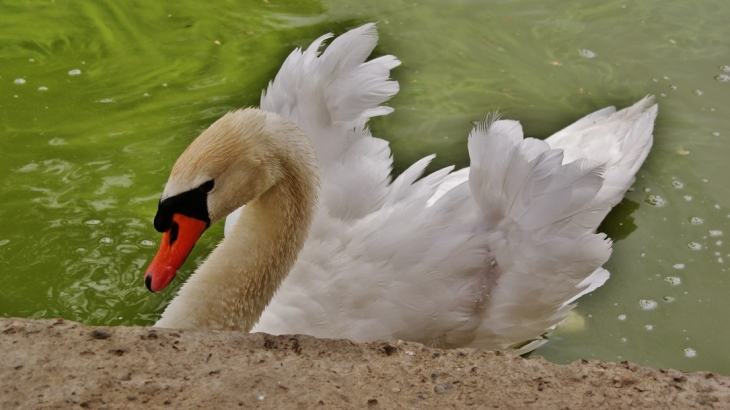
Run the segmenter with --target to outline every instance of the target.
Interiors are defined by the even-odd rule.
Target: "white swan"
[[[469,136],[470,168],[454,172],[452,166],[418,179],[433,156],[423,158],[390,182],[391,154],[386,141],[372,137],[365,124],[370,117],[391,113],[391,108],[379,106],[398,91],[398,84],[388,79],[390,70],[400,63],[393,55],[365,62],[378,40],[374,24],[368,24],[336,38],[320,56],[319,49],[330,34],[317,39],[306,51],[294,50],[262,96],[260,109],[235,110],[215,122],[190,145],[175,164],[161,198],[154,226],[164,235],[160,249],[145,275],[145,282],[152,292],[162,290],[171,280],[204,230],[245,204],[243,211],[228,218],[226,237],[189,279],[155,325],[160,327],[226,329],[368,341],[383,339],[403,339],[440,347],[466,346],[530,351],[545,342],[543,334],[567,316],[576,298],[602,285],[609,275],[601,266],[610,256],[610,240],[594,231],[609,210],[621,200],[650,149],[657,108],[648,97],[617,113],[612,106],[593,113],[544,141],[523,138],[519,122],[491,119],[477,125]]]

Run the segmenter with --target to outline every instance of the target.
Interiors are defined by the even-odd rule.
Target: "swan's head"
[[[155,229],[163,234],[161,246],[145,275],[146,286],[153,292],[160,291],[168,285],[184,262],[198,239],[209,226],[217,222],[239,207],[260,196],[279,181],[284,174],[282,156],[289,141],[281,139],[280,135],[301,134],[294,125],[273,114],[256,109],[246,109],[228,113],[213,124],[191,143],[175,163],[160,200],[154,222]]]

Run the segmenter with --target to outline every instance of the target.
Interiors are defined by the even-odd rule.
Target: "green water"
[[[726,31],[730,5],[724,0],[693,2],[670,0],[582,2],[578,1],[336,1],[180,1],[166,5],[139,1],[5,1],[0,4],[0,193],[0,315],[34,318],[60,317],[95,325],[152,325],[189,273],[223,235],[219,226],[207,233],[169,290],[151,295],[142,284],[142,272],[155,253],[159,235],[152,226],[157,200],[175,158],[200,131],[229,109],[257,103],[260,93],[290,50],[330,31],[339,33],[369,21],[379,21],[381,40],[375,54],[396,54],[404,63],[392,73],[401,84],[401,93],[390,102],[396,113],[373,122],[373,133],[390,141],[398,172],[427,153],[438,153],[432,169],[450,164],[467,165],[466,136],[473,122],[497,107],[504,117],[521,120],[528,136],[545,137],[585,114],[607,105],[625,106],[648,94],[655,94],[660,105],[654,149],[626,200],[609,216],[602,229],[617,241],[608,267],[613,277],[603,288],[580,300],[578,311],[586,322],[582,331],[558,331],[538,353],[560,364],[580,358],[632,361],[651,366],[730,373],[730,360],[724,346],[730,335],[727,316],[730,311],[730,251],[724,234],[730,234],[730,196],[726,176],[730,171],[730,41]]]

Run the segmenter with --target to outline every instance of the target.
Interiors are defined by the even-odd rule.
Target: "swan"
[[[523,137],[520,123],[491,116],[474,127],[468,138],[470,167],[457,171],[451,166],[421,177],[434,155],[419,160],[394,180],[390,179],[392,160],[387,141],[373,137],[367,127],[367,119],[394,111],[382,105],[400,89],[398,83],[389,79],[390,70],[401,63],[390,54],[366,61],[378,41],[376,27],[371,23],[338,36],[320,53],[323,43],[333,35],[321,36],[305,50],[295,49],[262,95],[260,107],[230,111],[197,137],[175,162],[160,200],[153,226],[163,235],[160,247],[144,276],[146,286],[154,293],[167,287],[205,229],[226,217],[226,236],[181,288],[154,326],[167,328],[234,330],[275,334],[303,334],[356,341],[407,340],[442,348],[473,347],[529,352],[546,342],[546,334],[570,313],[576,299],[602,285],[610,275],[602,266],[611,254],[611,241],[595,230],[611,208],[621,200],[651,148],[657,107],[649,96],[618,112],[612,106],[588,115],[544,141]]]

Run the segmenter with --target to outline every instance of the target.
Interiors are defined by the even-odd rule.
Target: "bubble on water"
[[[672,266],[674,267],[672,268],[680,270],[685,268],[685,264],[679,263],[676,264]]]
[[[652,81],[655,82],[659,82],[659,79],[657,78],[652,78]]]
[[[26,83],[26,80],[22,78],[18,78],[14,80],[14,82],[15,84],[22,85]]]
[[[149,240],[143,240],[140,242],[140,246],[144,247],[149,248],[154,246],[154,242],[153,242]]]
[[[44,86],[40,86],[39,88],[38,86],[38,91],[47,91],[48,89],[48,88]]]
[[[663,299],[666,303],[671,303],[675,301],[677,299],[671,296],[664,296]]]
[[[700,250],[702,249],[702,245],[696,242],[690,242],[686,244],[687,247],[692,250]]]
[[[643,327],[648,331],[650,331],[654,329],[654,326],[650,324],[648,324]]]
[[[622,343],[626,343],[627,342],[627,338],[623,337],[625,338],[621,338],[620,340]]]
[[[700,179],[703,183],[707,183],[709,180],[707,178],[704,178]]]
[[[110,238],[108,237],[104,237],[100,239],[100,242],[106,244],[110,244],[114,241]]]
[[[694,91],[693,89],[693,93],[696,95],[701,96],[705,93],[702,90],[696,89]]]
[[[643,191],[646,192],[646,193],[651,192],[651,188],[650,187],[647,187],[643,188]]]
[[[72,76],[76,76],[81,74],[81,70],[79,69],[73,69],[68,72],[68,75]]]
[[[97,225],[101,223],[101,221],[100,220],[92,219],[93,220],[89,220],[83,223],[87,224],[85,225]]]
[[[162,85],[163,87],[167,87],[169,85],[167,83],[163,83]]]
[[[655,309],[658,305],[657,301],[651,300],[647,300],[641,299],[643,300],[639,300],[639,307],[643,310],[651,310]]]
[[[723,241],[721,240],[719,240],[715,242],[716,247],[717,246],[721,246],[723,243]]]
[[[669,276],[670,277],[665,277],[664,280],[667,284],[674,286],[681,284],[681,278],[677,277],[673,277]]]
[[[666,205],[667,203],[663,198],[658,195],[649,195],[645,201],[651,205],[658,207],[662,207]]]
[[[75,250],[78,253],[82,253],[86,252],[86,248],[80,247]]]
[[[671,183],[674,188],[680,189],[684,187],[684,184],[682,182],[675,180],[674,179]]]
[[[691,224],[695,225],[699,225],[703,223],[704,221],[702,218],[698,217],[691,217],[688,219]]]
[[[625,321],[627,318],[628,317],[624,314],[622,314],[618,316],[617,319],[621,321]]]
[[[679,89],[677,88],[679,87],[675,85],[671,85],[670,88],[670,89],[675,90]]]
[[[696,357],[697,353],[693,348],[685,348],[683,351],[685,357],[689,358],[693,358]]]
[[[723,232],[720,230],[709,230],[708,232],[711,237],[718,237],[723,235]]]
[[[670,80],[670,77],[666,76],[663,76],[663,80],[664,79],[668,81]]]
[[[714,131],[716,132],[712,132],[712,135],[716,137],[718,137],[722,134],[720,132]]]
[[[725,72],[730,72],[730,65],[722,65],[724,66],[720,66],[720,70],[724,71]]]
[[[53,138],[47,143],[50,145],[54,146],[67,145],[67,143],[65,139],[61,138]]]
[[[596,53],[590,50],[586,49],[582,49],[580,50],[579,51],[580,55],[587,58],[594,58],[598,55]]]
[[[692,201],[693,197],[690,195],[684,195],[683,198],[686,201]]]
[[[10,240],[6,239],[2,239],[4,240],[0,240],[0,246],[3,246],[10,242]]]
[[[117,101],[112,98],[103,98],[105,99],[98,100],[95,102],[102,103],[114,103]]]
[[[717,81],[722,82],[730,82],[730,76],[725,74],[720,74],[714,77]]]

